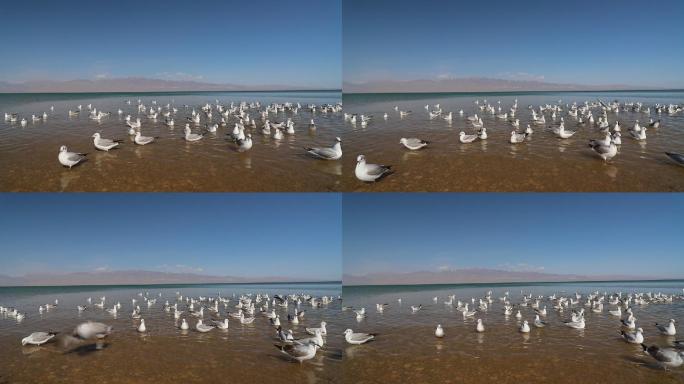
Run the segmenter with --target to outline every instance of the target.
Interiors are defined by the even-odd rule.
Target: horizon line
[[[159,286],[169,286],[167,287],[184,286],[213,285],[248,285],[271,284],[284,284],[288,285],[301,284],[338,284],[342,285],[342,281],[332,280],[310,280],[312,281],[304,280],[300,281],[262,281],[240,282],[217,282],[205,283],[201,282],[191,283],[151,283],[129,284],[99,284],[49,285],[4,285],[0,286],[0,289],[9,288],[49,288],[78,287],[104,287],[108,286],[117,287]]]
[[[72,94],[131,94],[154,93],[162,94],[177,93],[258,93],[281,92],[338,92],[342,93],[342,89],[326,88],[288,88],[284,89],[275,89],[235,90],[177,90],[161,91],[157,90],[145,91],[67,91],[57,92],[53,91],[41,92],[33,92],[29,91],[23,92],[8,92],[0,91],[0,94]]]
[[[618,282],[655,282],[678,281],[684,281],[684,277],[679,278],[647,279],[627,279],[605,280],[576,280],[544,281],[519,281],[497,282],[484,282],[462,283],[415,283],[393,284],[345,284],[343,280],[342,286],[353,287],[366,287],[389,286],[442,286],[465,285],[524,285],[547,284],[578,283],[595,283]]]
[[[507,94],[530,93],[590,93],[613,92],[652,92],[673,91],[684,92],[684,88],[648,88],[642,89],[636,88],[634,89],[602,89],[598,90],[594,89],[580,90],[528,90],[506,91],[404,91],[382,92],[372,91],[374,92],[361,92],[357,91],[349,92],[342,91],[343,95],[365,95],[400,94],[474,94]]]

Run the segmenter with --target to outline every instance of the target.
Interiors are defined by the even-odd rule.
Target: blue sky
[[[0,210],[2,214],[0,237],[2,260],[1,274],[18,276],[28,273],[110,270],[125,270],[129,269],[251,277],[274,276],[305,278],[309,280],[341,280],[341,245],[340,194],[170,194],[163,193],[135,194],[95,193],[91,194],[27,194],[0,194]]]
[[[124,0],[113,2],[70,0],[57,2],[27,0],[3,2],[3,21],[0,25],[0,45],[4,53],[0,65],[0,81],[60,80],[128,77],[132,76],[176,80],[192,80],[249,85],[270,84],[297,85],[339,89],[341,81],[341,0],[296,0],[221,1],[217,0],[191,2],[174,0],[152,3]]]
[[[343,198],[343,254],[344,274],[383,272],[437,271],[441,269],[482,268],[590,275],[605,274],[620,274],[684,278],[684,242],[680,222],[684,214],[684,194],[566,194],[562,193],[542,194],[487,193],[479,194],[432,194],[346,194]]]
[[[500,0],[487,1],[345,0],[343,6],[344,81],[362,82],[375,80],[433,79],[443,77],[483,77],[594,85],[617,84],[669,87],[684,87],[684,76],[681,69],[684,62],[684,50],[678,48],[684,35],[684,3],[680,0],[663,0],[653,4],[632,0],[621,0],[560,2],[536,0],[520,2]]]

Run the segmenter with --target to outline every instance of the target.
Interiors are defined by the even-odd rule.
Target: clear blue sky
[[[651,3],[633,0],[579,1],[565,2],[536,0],[516,1],[497,0],[489,1],[345,0],[343,6],[344,81],[426,79],[442,77],[488,77],[525,80],[542,79],[548,82],[577,83],[593,85],[618,84],[684,87],[682,68],[684,49],[679,49],[684,31],[684,3],[680,0],[663,0]]]
[[[3,2],[0,41],[3,53],[0,63],[0,81],[93,79],[99,77],[140,77],[242,84],[274,84],[299,85],[339,89],[341,81],[341,0],[299,0],[295,1],[267,0],[245,1],[222,0],[182,1],[174,0],[151,3],[128,0],[112,2],[72,0],[62,1],[42,1],[26,0]]]
[[[426,194],[346,194],[343,198],[343,253],[344,273],[359,274],[379,272],[437,271],[441,268],[483,268],[591,275],[604,274],[655,275],[665,277],[684,277],[684,242],[681,221],[684,216],[684,194],[611,194],[515,193],[449,194]]]
[[[95,193],[91,194],[26,194],[0,194],[0,210],[2,217],[0,232],[2,263],[0,274],[19,275],[35,272],[95,271],[99,269],[120,270],[130,269],[253,277],[272,276],[298,277],[314,280],[341,280],[341,197],[337,194],[237,194],[168,194],[164,193],[136,194]]]

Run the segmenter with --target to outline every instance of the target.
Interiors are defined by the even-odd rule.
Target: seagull
[[[539,315],[538,313],[535,317],[534,323],[535,327],[540,328],[544,327],[548,324],[547,323],[541,320]]]
[[[678,367],[684,363],[683,353],[669,348],[661,348],[657,346],[653,345],[649,347],[645,344],[641,344],[642,348],[646,352],[655,359],[666,368],[669,367]]]
[[[140,145],[145,145],[153,142],[156,139],[153,137],[143,136],[142,137],[141,132],[137,131],[135,134],[134,143]]]
[[[53,332],[34,332],[21,340],[22,346],[29,344],[34,345],[41,345],[48,342],[50,340],[57,334]]]
[[[112,327],[102,323],[89,321],[80,324],[74,329],[73,335],[81,339],[86,340],[95,338],[98,339],[102,339],[109,335],[112,331]]]
[[[590,140],[589,145],[592,147],[596,145],[608,146],[610,145],[612,141],[612,137],[610,133],[606,133],[606,135],[604,139],[596,139]]]
[[[524,142],[528,134],[526,133],[517,133],[514,129],[511,133],[510,142],[511,144],[520,143]]]
[[[486,140],[488,136],[487,135],[486,128],[482,127],[477,133],[478,138],[481,140]]]
[[[480,333],[484,332],[485,330],[485,328],[483,324],[482,319],[477,319],[476,331]]]
[[[583,317],[581,317],[576,321],[572,321],[564,322],[565,325],[572,328],[577,329],[584,329],[585,327],[585,321]]]
[[[622,326],[623,326],[629,329],[634,329],[636,328],[635,323],[635,318],[632,316],[631,316],[626,320],[621,320]]]
[[[325,321],[321,321],[320,326],[321,327],[315,328],[305,328],[305,329],[308,334],[315,335],[316,331],[321,331],[319,332],[323,335],[327,335],[327,332],[326,327],[327,323]]]
[[[203,137],[203,135],[194,133],[192,133],[188,123],[187,125],[186,123],[184,130],[184,137],[186,141],[191,142],[195,142],[201,140]]]
[[[213,325],[209,325],[203,324],[202,319],[199,319],[195,327],[195,328],[198,332],[205,333],[210,331],[214,329],[215,328]]]
[[[243,152],[250,150],[252,147],[253,143],[252,139],[251,134],[247,134],[245,138],[237,140],[238,147],[238,151]]]
[[[595,152],[606,162],[614,157],[617,153],[617,147],[612,141],[609,145],[605,145],[595,142],[588,145]]]
[[[467,135],[465,132],[461,131],[459,135],[459,139],[461,143],[470,143],[476,140],[479,137],[475,134],[476,135]]]
[[[439,338],[440,338],[444,337],[444,331],[441,325],[439,323],[435,331],[435,336]]]
[[[413,313],[415,313],[419,311],[421,308],[422,310],[422,304],[420,304],[416,306],[411,306],[411,309]]]
[[[530,332],[530,328],[526,319],[522,324],[519,330],[522,333],[528,333]]]
[[[559,137],[563,139],[565,139],[569,138],[574,135],[577,131],[569,131],[565,130],[564,125],[562,122],[561,124],[558,128],[554,129],[554,133]]]
[[[325,343],[324,339],[322,337],[320,330],[319,330],[315,332],[315,336],[313,337],[291,340],[296,344],[308,344],[312,342],[313,342],[320,346],[321,347],[323,347]]]
[[[626,332],[622,329],[620,332],[624,340],[629,343],[635,344],[639,344],[643,343],[644,339],[643,334],[643,330],[642,328],[638,328],[635,332]]]
[[[344,333],[346,341],[350,344],[356,345],[363,344],[374,339],[376,335],[375,334],[361,333],[354,333],[351,329],[347,329]]]
[[[214,321],[213,324],[218,328],[223,330],[227,330],[229,325],[229,321],[226,317],[224,320],[225,321]]]
[[[59,162],[64,166],[71,168],[84,160],[85,160],[86,153],[81,153],[69,152],[66,146],[60,146],[60,151],[58,157]]]
[[[336,137],[335,142],[332,147],[309,147],[305,148],[308,154],[318,159],[327,160],[336,160],[341,158],[342,154],[341,143],[341,139],[338,137]]]
[[[661,324],[655,323],[655,325],[659,330],[661,334],[670,336],[674,336],[676,333],[675,325],[675,321],[674,319],[670,319],[667,325],[663,325]]]
[[[671,159],[680,165],[684,165],[684,155],[677,153],[669,152],[665,152],[666,155]]]
[[[99,150],[108,151],[113,148],[118,146],[121,141],[122,140],[114,140],[101,138],[101,134],[97,132],[93,134],[94,144],[95,148]]]
[[[425,147],[429,144],[429,142],[416,138],[401,138],[399,143],[404,145],[407,149],[412,150],[417,150],[421,149]]]
[[[359,155],[357,158],[357,164],[355,170],[355,174],[358,179],[365,182],[371,182],[378,181],[384,177],[392,173],[391,166],[380,165],[376,164],[367,164],[366,159],[364,155]]]
[[[141,319],[140,321],[140,325],[138,326],[137,331],[141,333],[145,333],[146,332],[146,328],[145,324],[144,319]]]
[[[307,344],[296,344],[274,345],[281,350],[281,352],[287,355],[291,358],[301,363],[306,360],[312,359],[316,354],[317,349],[321,347],[314,342],[311,342]]]
[[[181,330],[188,330],[189,328],[189,326],[186,320],[184,319],[182,319],[180,327]]]

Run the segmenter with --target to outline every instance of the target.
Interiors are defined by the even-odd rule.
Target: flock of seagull
[[[184,105],[182,110],[191,112],[184,119],[184,140],[188,142],[197,142],[203,139],[207,133],[216,133],[220,127],[227,127],[230,121],[234,121],[232,132],[227,133],[228,138],[235,142],[238,151],[243,152],[250,150],[253,146],[252,133],[257,130],[257,120],[260,121],[262,135],[271,137],[276,140],[282,140],[285,135],[295,135],[295,123],[292,117],[304,110],[310,112],[310,121],[308,128],[310,132],[317,131],[314,118],[317,113],[322,114],[336,113],[342,110],[342,103],[317,105],[311,104],[304,107],[299,103],[275,103],[265,106],[258,102],[242,102],[225,105],[216,100],[214,104],[206,104],[198,108]],[[178,108],[169,103],[164,106],[158,105],[156,100],[152,100],[148,107],[138,98],[135,118],[130,114],[125,114],[126,131],[136,145],[144,146],[155,142],[158,137],[142,135],[143,123],[140,116],[154,123],[163,117],[165,125],[172,129],[176,124],[179,112]],[[306,152],[315,158],[327,160],[337,160],[342,156],[341,141],[338,137],[332,147],[312,148],[305,148]],[[64,145],[59,149],[58,160],[63,166],[70,168],[86,160],[87,153],[71,151]],[[108,151],[120,147],[124,140],[103,137],[97,132],[92,135],[94,148],[101,151]],[[99,122],[113,114],[99,110],[90,103],[86,108],[90,120]],[[67,111],[70,118],[79,116],[84,109],[82,105],[78,105],[75,109]],[[19,117],[17,113],[5,113],[5,121],[12,123],[18,121]],[[41,116],[32,115],[32,122],[45,122],[48,118],[48,113],[44,112]],[[204,125],[202,132],[192,132],[191,123],[194,127]],[[280,115],[288,116],[285,121],[273,121]],[[23,117],[20,121],[21,126],[27,126],[27,120]],[[125,111],[118,109],[117,114],[122,117]],[[127,100],[126,105],[132,105],[131,100]],[[50,106],[50,111],[54,113],[54,106]]]
[[[228,331],[229,319],[243,325],[248,325],[258,321],[266,321],[274,328],[274,339],[279,342],[275,345],[281,352],[294,361],[302,362],[314,358],[317,351],[325,346],[327,333],[326,322],[322,321],[316,326],[304,327],[306,335],[297,338],[291,329],[284,330],[285,323],[296,325],[305,322],[306,306],[314,309],[325,308],[330,304],[341,299],[341,297],[326,296],[316,297],[306,293],[288,295],[246,294],[229,298],[220,295],[191,297],[176,292],[175,302],[164,301],[163,311],[174,318],[174,325],[182,334],[192,331],[203,333],[219,330]],[[113,331],[113,327],[102,322],[86,321],[79,324],[70,332],[62,333],[47,331],[36,331],[22,339],[20,344],[38,346],[51,342],[58,342],[65,347],[69,347],[86,342],[94,342],[95,349],[102,349],[105,340]],[[147,292],[139,292],[137,298],[132,298],[129,312],[138,333],[147,334],[150,330],[143,317],[141,305],[151,308],[157,305],[157,301],[162,295],[154,297]],[[111,302],[103,295],[100,299],[87,298],[84,304],[72,309],[82,315],[95,311],[105,312],[115,317],[124,313],[121,302]],[[6,318],[11,318],[20,322],[28,315],[16,308],[0,306],[0,314]],[[59,299],[39,307],[37,311],[41,314],[58,309]],[[356,338],[355,334],[345,333],[345,337],[352,343]],[[191,327],[189,320],[195,320]]]
[[[555,326],[546,320],[548,315],[547,304],[565,319],[559,326],[581,330],[587,327],[585,312],[606,313],[615,318],[615,324],[624,342],[640,345],[647,354],[653,358],[664,368],[674,368],[684,364],[684,340],[673,340],[676,333],[675,319],[670,319],[662,323],[654,323],[650,329],[656,334],[668,336],[669,346],[646,345],[645,340],[646,331],[638,324],[632,308],[636,305],[642,309],[650,305],[670,304],[677,300],[684,300],[684,294],[680,295],[647,292],[629,293],[616,292],[611,294],[595,291],[585,295],[578,293],[566,296],[555,294],[546,296],[521,293],[523,298],[517,303],[513,303],[508,292],[498,298],[503,310],[501,314],[507,318],[513,316],[518,322],[517,331],[525,335],[531,333],[531,327],[540,328]],[[457,299],[455,295],[449,295],[443,303],[445,306],[454,307],[466,319],[476,319],[474,332],[481,333],[485,332],[485,325],[481,316],[493,309],[495,301],[491,290],[482,297],[463,301]],[[353,311],[359,324],[367,318],[366,308],[357,308],[345,306],[342,311]],[[361,343],[372,340],[378,335],[371,334],[356,334],[355,339]],[[434,333],[436,338],[443,338],[447,332],[441,324],[437,324]],[[388,303],[376,303],[376,312],[381,315],[390,307]],[[417,314],[425,307],[421,304],[409,306],[412,314]],[[529,312],[528,307],[533,311],[534,318],[531,322],[524,317],[523,312]],[[437,304],[441,298],[435,296],[432,301]],[[398,297],[397,301],[401,305],[402,299]]]
[[[684,106],[675,104],[664,105],[658,104],[648,108],[641,102],[621,103],[617,101],[606,103],[602,101],[566,104],[559,100],[557,104],[547,104],[536,107],[531,105],[527,107],[530,114],[530,122],[523,130],[518,116],[518,99],[506,111],[499,100],[496,107],[485,99],[481,101],[478,98],[475,102],[476,113],[466,117],[463,110],[458,110],[458,115],[477,132],[469,134],[464,131],[459,131],[459,141],[464,144],[471,143],[477,140],[487,140],[488,136],[483,117],[487,116],[493,119],[510,124],[512,128],[509,141],[512,144],[525,143],[535,131],[533,127],[547,127],[548,120],[559,123],[557,127],[548,127],[548,130],[560,139],[568,139],[578,131],[566,128],[566,117],[572,120],[577,127],[595,128],[603,138],[589,140],[589,147],[602,159],[607,162],[617,155],[622,141],[622,129],[619,118],[620,113],[641,113],[650,119],[644,126],[637,118],[628,130],[630,137],[637,141],[645,142],[648,129],[658,129],[662,126],[661,119],[654,120],[648,116],[666,114],[672,116],[679,114],[684,110]],[[434,105],[425,105],[429,120],[443,119],[450,124],[454,119],[454,112],[444,112],[439,103]],[[414,151],[422,149],[430,145],[429,141],[414,137],[412,138],[401,138],[399,143],[409,150]],[[372,115],[344,113],[345,120],[354,125],[360,123],[362,127],[366,127],[374,120]],[[684,165],[684,155],[672,152],[665,152],[677,164]],[[393,106],[400,119],[413,114],[411,110],[400,110],[398,106]],[[390,167],[373,167],[373,173],[384,176]],[[365,157],[359,156],[358,162],[365,165]],[[387,120],[391,117],[386,111],[383,115],[383,120]],[[609,119],[609,113],[613,120],[612,124]]]

